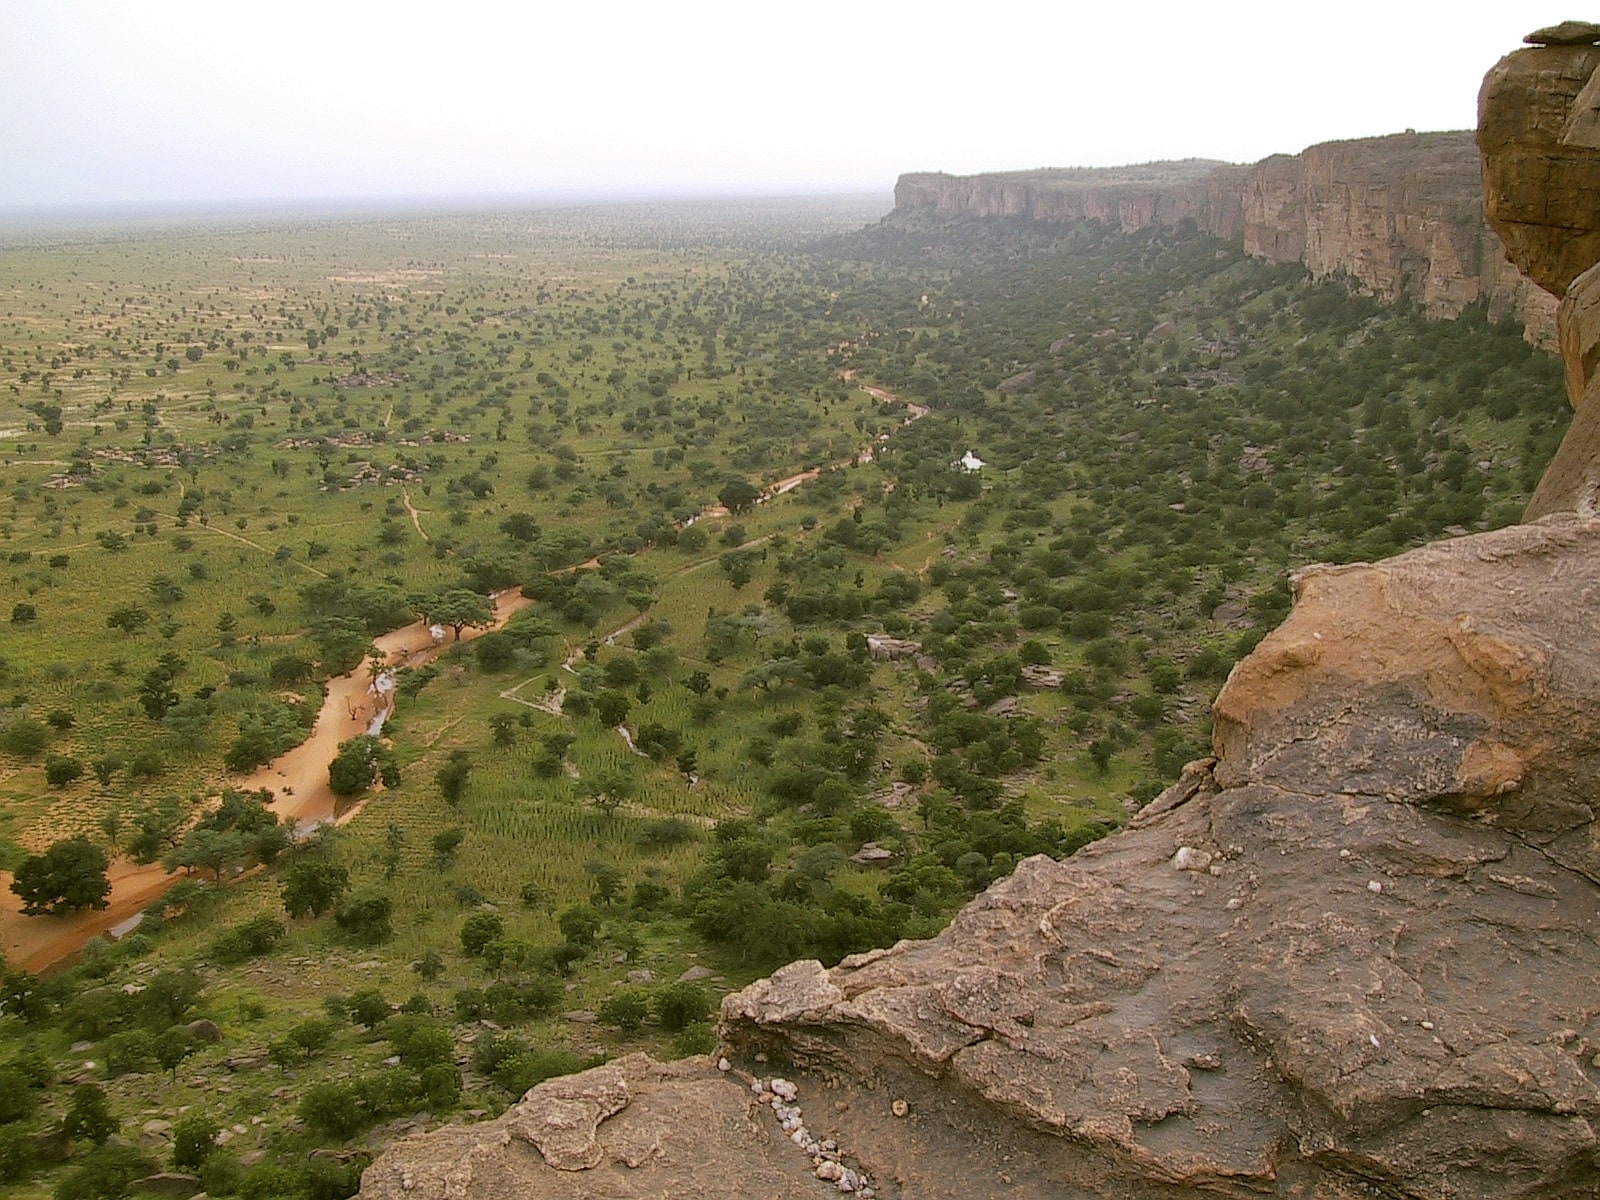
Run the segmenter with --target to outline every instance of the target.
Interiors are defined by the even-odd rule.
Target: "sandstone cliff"
[[[895,188],[896,211],[923,209],[980,216],[1024,216],[1042,220],[1100,220],[1132,232],[1150,225],[1174,226],[1191,219],[1199,229],[1229,240],[1241,240],[1248,253],[1276,262],[1303,262],[1315,276],[1347,275],[1366,291],[1392,302],[1405,296],[1433,317],[1456,317],[1465,306],[1487,297],[1494,320],[1514,316],[1527,322],[1530,339],[1553,347],[1555,301],[1520,275],[1485,216],[1477,153],[1470,132],[1397,135],[1314,145],[1298,155],[1277,155],[1247,167],[1198,160],[1102,170],[1036,171],[969,176],[914,174],[902,175]]]
[[[1600,50],[1600,26],[1570,22],[1529,37],[1535,47],[1507,56],[1488,73],[1479,96],[1479,135],[1488,217],[1530,278],[1561,299],[1558,324],[1569,397],[1577,412],[1568,433],[1529,504],[1527,519],[1562,510],[1595,511],[1600,502],[1600,383],[1595,377],[1600,357],[1600,173]]]
[[[741,1195],[1149,1200],[1203,1196],[1460,1200],[1600,1198],[1600,821],[1600,621],[1600,521],[1593,502],[1600,452],[1582,419],[1598,410],[1599,246],[1574,252],[1600,225],[1600,147],[1569,155],[1600,65],[1600,26],[1565,26],[1491,71],[1480,112],[1493,218],[1518,226],[1507,240],[1543,287],[1562,293],[1562,343],[1579,416],[1552,471],[1569,482],[1543,496],[1546,514],[1529,524],[1428,546],[1381,563],[1302,571],[1291,617],[1235,669],[1216,704],[1215,757],[1194,764],[1123,831],[1062,862],[1034,857],[962,911],[944,934],[824,966],[797,962],[725,999],[721,1027],[727,1058],[661,1065],[639,1055],[536,1088],[497,1121],[442,1129],[397,1143],[363,1177],[367,1200]],[[1531,108],[1541,119],[1501,138]]]

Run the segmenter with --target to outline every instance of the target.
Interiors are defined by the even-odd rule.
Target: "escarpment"
[[[1102,170],[1049,170],[965,176],[931,173],[902,175],[895,188],[896,209],[985,216],[1024,216],[1042,220],[1098,220],[1132,231],[1154,225],[1174,228],[1187,221],[1217,237],[1241,242],[1248,253],[1275,262],[1301,262],[1316,276],[1348,275],[1360,288],[1389,302],[1408,298],[1433,317],[1456,317],[1468,305],[1485,298],[1495,319],[1513,316],[1526,321],[1531,340],[1553,345],[1554,302],[1509,264],[1499,237],[1487,221],[1477,155],[1470,131],[1397,135],[1313,145],[1297,155],[1275,155],[1248,167],[1198,160]]]
[[[723,1001],[723,1058],[662,1065],[638,1055],[535,1089],[497,1121],[437,1130],[394,1145],[364,1176],[367,1198],[792,1196],[1158,1198],[1205,1196],[1460,1200],[1600,1198],[1600,824],[1600,620],[1600,518],[1594,514],[1595,303],[1600,246],[1580,219],[1598,207],[1600,150],[1583,145],[1600,28],[1569,26],[1501,62],[1485,82],[1482,112],[1485,186],[1519,262],[1562,299],[1562,345],[1578,416],[1525,525],[1430,545],[1375,564],[1310,568],[1297,576],[1292,614],[1235,669],[1216,703],[1215,757],[1195,763],[1122,831],[1061,862],[1032,857],[964,909],[941,935],[841,961],[794,963]]]
[[[1600,69],[1600,26],[1570,22],[1529,36],[1533,46],[1504,57],[1486,76],[1479,98],[1479,133],[1488,215],[1515,259],[1535,282],[1560,301],[1557,323],[1569,397],[1576,411],[1574,422],[1528,505],[1527,520],[1560,510],[1593,511],[1600,498],[1600,387],[1593,378],[1600,353],[1600,198]]]

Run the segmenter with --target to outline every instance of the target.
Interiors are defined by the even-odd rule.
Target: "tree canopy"
[[[82,836],[56,842],[42,855],[29,856],[16,870],[11,889],[23,902],[21,911],[27,915],[56,915],[80,908],[106,909],[111,886],[107,874],[109,863],[104,851]]]
[[[494,624],[494,608],[492,602],[485,596],[465,588],[442,588],[431,592],[420,594],[412,598],[412,605],[425,622],[443,624],[453,629],[456,640],[460,639],[463,629],[468,627],[481,628]]]

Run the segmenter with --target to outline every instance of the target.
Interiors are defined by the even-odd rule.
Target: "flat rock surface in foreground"
[[[775,1120],[743,1082],[697,1059],[663,1065],[639,1053],[582,1073],[540,1084],[496,1121],[446,1127],[398,1142],[364,1174],[361,1196],[386,1200],[528,1200],[532,1198],[647,1197],[663,1200],[742,1195],[788,1200],[839,1194],[812,1175],[810,1160],[784,1137]]]

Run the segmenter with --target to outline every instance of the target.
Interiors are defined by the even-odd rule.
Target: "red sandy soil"
[[[363,733],[380,709],[392,706],[392,697],[380,698],[369,691],[371,675],[366,664],[351,673],[329,681],[325,700],[308,739],[251,775],[234,780],[234,786],[246,789],[268,788],[276,794],[271,807],[281,818],[303,828],[321,821],[346,822],[361,805],[342,805],[328,786],[328,769],[340,743]],[[125,858],[116,858],[108,873],[112,887],[105,910],[83,910],[64,916],[23,917],[19,900],[10,890],[11,874],[0,871],[0,941],[8,964],[36,973],[69,957],[91,939],[134,917],[184,876],[167,872],[158,863],[140,866]],[[375,644],[390,666],[421,666],[442,652],[445,646],[435,646],[426,624],[418,621],[377,638]],[[495,596],[495,622],[485,630],[464,630],[462,641],[499,627],[515,612],[531,603],[515,590]]]

